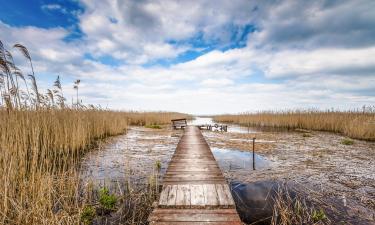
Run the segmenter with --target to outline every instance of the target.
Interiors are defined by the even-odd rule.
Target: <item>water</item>
[[[141,127],[132,127],[126,135],[122,135],[111,138],[96,151],[89,152],[83,159],[81,163],[81,177],[84,183],[91,182],[99,186],[108,186],[116,191],[118,187],[122,187],[129,182],[134,187],[141,186],[147,183],[150,176],[157,173],[161,176],[165,173],[167,167],[176,147],[180,134],[169,131],[160,131],[144,129]],[[156,172],[156,163],[161,162],[161,170]]]
[[[220,168],[225,171],[230,171],[234,170],[237,171],[241,170],[248,171],[253,170],[253,152],[248,152],[240,151],[232,149],[219,148],[213,147],[211,150],[219,164]],[[269,167],[270,163],[266,158],[260,155],[255,153],[255,170],[261,170]]]
[[[249,183],[243,183],[235,181],[230,183],[233,198],[236,204],[236,209],[240,216],[242,221],[246,223],[257,224],[270,224],[270,221],[273,214],[273,204],[279,185],[279,183],[275,181],[265,181]]]
[[[236,124],[220,123],[213,121],[213,119],[209,117],[195,117],[194,120],[190,120],[188,121],[188,125],[202,125],[209,124],[213,125],[217,123],[217,124],[221,124],[229,126],[227,132],[232,133],[256,133],[267,132],[282,131],[286,130],[283,128],[263,127],[255,127],[251,126],[249,127],[245,126],[241,126]]]
[[[213,118],[205,117],[196,117],[192,120],[189,120],[188,123],[188,125],[199,125],[210,124],[214,124],[215,122],[211,119]]]

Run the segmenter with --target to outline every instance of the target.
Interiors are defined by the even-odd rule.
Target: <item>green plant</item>
[[[354,141],[350,139],[346,138],[342,140],[341,143],[341,144],[346,145],[353,145],[354,143]]]
[[[91,206],[85,206],[81,214],[81,222],[86,225],[92,224],[93,219],[94,219],[96,212],[95,213],[95,208]]]
[[[148,125],[144,126],[147,128],[156,129],[161,129],[161,126],[159,125],[154,125],[156,124],[152,125]]]
[[[160,160],[156,161],[155,166],[158,171],[160,171],[161,167],[162,166],[160,161],[158,161]]]
[[[113,194],[109,194],[109,192],[108,188],[104,187],[99,190],[99,202],[101,206],[105,209],[109,210],[113,210],[115,207],[117,201],[117,197]]]
[[[318,222],[323,220],[327,218],[323,209],[316,210],[314,209],[311,216],[312,216],[312,218],[314,222]]]

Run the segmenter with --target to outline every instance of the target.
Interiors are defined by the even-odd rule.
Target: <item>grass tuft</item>
[[[117,197],[113,194],[109,194],[109,189],[105,187],[104,187],[99,190],[99,202],[101,206],[102,207],[107,210],[114,210],[117,202]]]
[[[341,144],[346,145],[353,145],[354,143],[355,142],[351,139],[346,138],[342,140],[341,143]]]
[[[148,128],[155,129],[159,129],[163,128],[159,125],[147,125],[144,127]]]
[[[90,206],[85,206],[83,209],[83,210],[81,214],[81,221],[84,225],[88,225],[92,224],[93,221],[96,215],[96,212],[94,207]]]

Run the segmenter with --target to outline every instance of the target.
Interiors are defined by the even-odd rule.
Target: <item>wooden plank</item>
[[[177,190],[176,206],[179,207],[190,207],[191,201],[190,185],[186,184],[187,185],[178,185]]]
[[[200,208],[204,206],[205,202],[204,192],[203,185],[198,185],[192,184],[194,185],[190,185],[191,193],[191,207],[193,208],[195,207]]]
[[[219,206],[219,202],[218,195],[217,193],[215,184],[206,184],[204,185],[205,195],[205,205],[207,206],[216,207],[214,206]]]
[[[242,222],[232,221],[234,222],[222,222],[218,221],[212,222],[190,222],[186,221],[182,222],[175,221],[169,222],[164,221],[162,222],[152,222],[149,224],[156,225],[242,225]]]
[[[235,203],[232,196],[231,191],[232,190],[230,190],[228,185],[223,185],[225,193],[227,194],[228,202],[229,205],[235,205]]]
[[[206,181],[208,180],[196,180],[192,181],[186,180],[177,180],[179,181],[173,180],[167,180],[162,182],[164,183],[162,184],[169,185],[173,185],[186,184],[190,184],[201,185],[209,183]],[[226,184],[226,181],[224,180],[212,180],[208,182],[211,184]]]
[[[174,206],[176,203],[177,189],[177,185],[172,185],[169,191],[168,196],[167,205],[170,206]]]
[[[228,210],[226,209],[204,209],[200,210],[184,209],[160,209],[154,211],[154,214],[149,218],[156,222],[205,222],[203,223],[210,222],[240,222],[239,217],[235,209]]]
[[[168,203],[168,198],[169,192],[171,188],[171,185],[164,185],[162,189],[162,191],[160,195],[159,201],[159,205],[167,205]]]
[[[216,222],[218,221],[223,222],[238,221],[238,215],[234,214],[224,214],[224,215],[219,213],[217,214],[209,213],[211,214],[189,214],[185,213],[187,214],[161,214],[154,218],[155,221],[164,221],[185,222]]]
[[[188,209],[179,210],[173,209],[164,209],[156,208],[154,211],[155,213],[162,214],[162,213],[167,214],[173,214],[171,213],[178,214],[185,214],[183,213],[192,214],[200,214],[198,213],[207,214],[211,214],[209,213],[216,214],[220,213],[223,214],[236,214],[236,211],[233,209],[211,209],[207,210],[203,209],[192,209],[194,208]]]
[[[216,184],[216,188],[218,196],[219,201],[221,206],[227,207],[231,207],[234,206],[232,196],[231,198],[231,193],[226,191],[225,187],[228,184]]]

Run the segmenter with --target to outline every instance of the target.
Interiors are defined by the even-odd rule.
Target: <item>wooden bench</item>
[[[171,120],[173,129],[184,129],[187,125],[187,121],[184,117],[183,119],[177,119]]]

